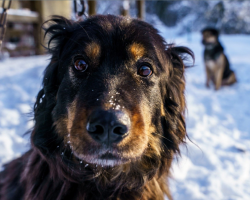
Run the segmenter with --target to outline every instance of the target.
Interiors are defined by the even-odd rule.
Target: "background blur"
[[[194,67],[186,70],[186,96],[188,112],[186,113],[187,131],[192,142],[187,141],[187,146],[182,146],[182,157],[175,160],[172,171],[174,177],[170,181],[171,189],[175,200],[205,200],[216,199],[221,200],[250,199],[250,67],[250,1],[237,0],[217,1],[113,1],[103,0],[101,1],[84,1],[86,15],[101,14],[127,15],[133,17],[138,17],[152,24],[167,41],[189,47],[194,51],[196,59]],[[77,19],[75,12],[75,4],[78,12],[82,11],[81,1],[20,1],[16,0],[11,3],[11,8],[8,12],[6,30],[0,55],[0,171],[3,164],[21,155],[30,148],[29,135],[22,135],[33,127],[32,110],[36,95],[39,90],[44,69],[48,63],[50,57],[43,48],[41,44],[45,45],[43,38],[43,33],[40,28],[43,22],[49,19],[51,15],[62,15],[73,20]],[[203,49],[200,31],[207,26],[214,27],[220,30],[220,40],[231,65],[237,76],[238,82],[231,87],[223,87],[218,91],[205,87],[205,73],[203,59]],[[80,16],[84,20],[87,16]],[[3,11],[0,6],[0,15]]]

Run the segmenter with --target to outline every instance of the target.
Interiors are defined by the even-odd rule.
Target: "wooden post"
[[[88,1],[88,10],[89,16],[97,14],[96,13],[96,1]]]
[[[125,16],[129,16],[129,1],[127,0],[123,0],[122,8],[121,15]]]
[[[145,1],[144,0],[140,0],[136,2],[137,4],[138,14],[138,18],[140,18],[142,20],[146,19],[145,18]]]

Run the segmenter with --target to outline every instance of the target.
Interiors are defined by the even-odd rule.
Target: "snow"
[[[42,76],[44,69],[48,62],[49,56],[47,55],[45,56],[37,56],[22,58],[13,58],[0,61],[0,169],[2,168],[2,164],[7,162],[20,155],[29,149],[29,136],[24,134],[33,127],[32,114],[32,108],[35,101],[35,98],[41,86]]]
[[[215,91],[212,87],[208,89],[205,86],[205,76],[202,55],[203,48],[201,44],[201,37],[199,33],[193,33],[188,36],[177,36],[174,31],[164,27],[159,23],[155,24],[169,43],[174,41],[179,45],[185,45],[191,48],[195,52],[196,58],[195,67],[186,70],[186,77],[187,85],[186,94],[188,111],[186,115],[187,123],[187,131],[191,141],[187,140],[187,145],[182,147],[182,157],[175,160],[172,170],[173,177],[170,181],[171,190],[175,200],[194,200],[221,199],[226,200],[249,199],[250,193],[250,113],[250,62],[249,58],[250,54],[250,36],[244,35],[222,35],[221,40],[224,46],[232,67],[235,71],[238,79],[238,83],[230,87],[222,87],[220,91]],[[30,146],[28,136],[23,134],[33,126],[32,115],[27,113],[31,112],[37,94],[41,86],[43,71],[48,63],[49,56],[36,56],[32,57],[7,59],[0,62],[0,170],[2,165],[28,150]]]
[[[27,9],[11,9],[11,8],[7,10],[8,14],[13,15],[24,16],[33,17],[37,17],[39,16],[37,12],[31,11]],[[3,11],[2,7],[1,9],[0,7],[0,13],[4,12]]]
[[[250,85],[250,62],[249,58],[250,54],[250,36],[243,35],[221,36],[221,42],[225,48],[225,52],[230,61],[232,69],[236,72],[238,83],[230,87],[222,87],[220,91],[215,91],[212,87],[208,89],[205,86],[205,75],[202,54],[201,37],[199,32],[191,35],[191,42],[188,36],[179,37],[175,40],[178,45],[184,45],[189,47],[195,52],[196,58],[196,66],[186,70],[186,76],[187,86],[186,90],[187,106],[188,110],[187,115],[187,131],[191,141],[187,141],[187,146],[182,146],[182,157],[175,161],[172,171],[174,179],[171,180],[171,188],[174,195],[174,199],[181,200],[187,199],[191,200],[214,199],[249,199],[250,195],[250,154]],[[167,32],[161,34],[167,39]]]

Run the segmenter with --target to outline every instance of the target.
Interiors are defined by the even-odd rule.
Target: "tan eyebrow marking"
[[[146,51],[143,45],[138,43],[133,43],[129,48],[129,50],[132,56],[136,61],[142,57],[145,53]]]
[[[101,53],[101,48],[99,44],[95,42],[92,42],[90,43],[86,46],[85,51],[88,57],[94,61],[100,57]]]

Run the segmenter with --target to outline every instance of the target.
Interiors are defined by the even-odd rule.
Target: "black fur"
[[[21,157],[7,164],[4,171],[0,173],[0,200],[12,200],[21,199],[30,200],[91,199],[120,199],[163,200],[165,194],[172,199],[167,182],[172,160],[174,155],[180,153],[179,145],[185,142],[186,135],[185,118],[185,96],[184,61],[187,55],[193,57],[192,51],[185,47],[176,47],[172,44],[167,44],[154,28],[145,22],[135,19],[106,15],[108,16],[94,16],[82,22],[74,22],[58,16],[53,17],[48,28],[45,28],[45,35],[49,35],[48,50],[52,55],[50,63],[45,70],[42,89],[38,94],[34,109],[35,126],[31,135],[32,149]],[[131,156],[131,162],[112,167],[102,167],[88,162],[75,154],[77,152],[93,155],[104,146],[97,145],[90,140],[83,125],[92,110],[101,107],[105,107],[114,92],[119,93],[119,103],[126,112],[130,113],[131,120],[134,125],[129,137],[133,138],[130,142],[123,144],[128,148],[119,150],[120,146],[115,147],[122,153],[133,149],[135,154],[140,149],[142,153],[136,157]],[[75,55],[82,55],[89,66],[85,73],[75,72],[74,63]],[[139,77],[137,70],[144,62],[152,67],[153,75],[149,77]],[[85,49],[94,42],[101,47],[93,53],[99,55],[94,59],[90,59],[86,54]],[[129,47],[133,44],[139,48],[136,53],[141,56],[139,60],[131,58]],[[67,126],[71,119],[69,115],[70,112],[74,114],[73,124],[68,130]],[[141,144],[145,141],[139,139],[143,136],[148,142],[146,148]],[[66,143],[69,130],[71,134],[71,144]],[[74,100],[78,103],[73,105]]]

